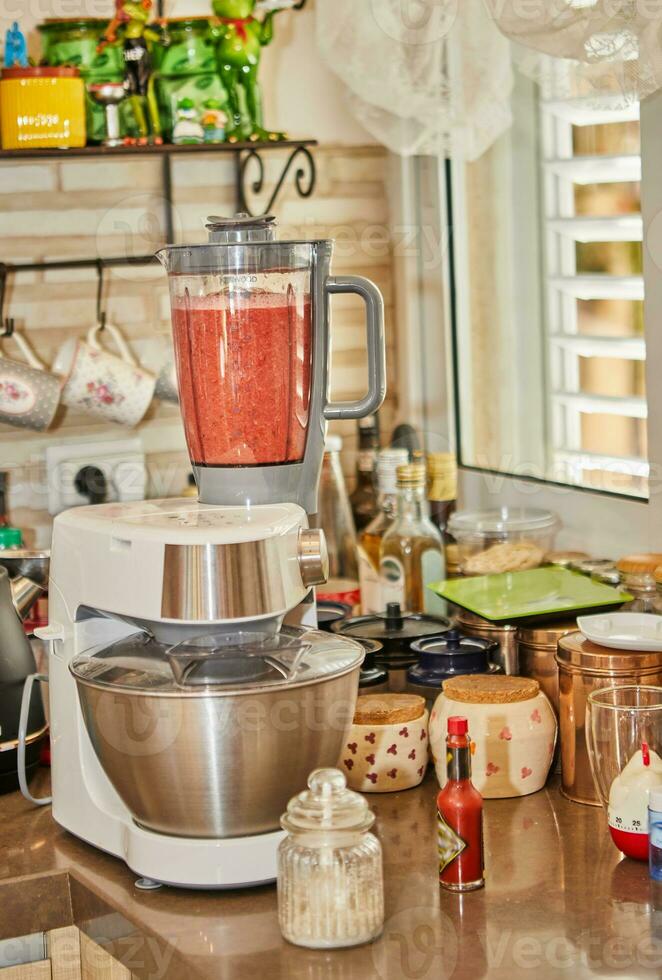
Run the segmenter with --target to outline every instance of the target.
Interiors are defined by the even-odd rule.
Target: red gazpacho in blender
[[[173,328],[181,407],[187,443],[192,463],[203,466],[248,466],[299,462],[304,456],[310,404],[311,368],[311,307],[309,294],[291,287],[276,292],[255,291],[243,296],[240,290],[221,291],[200,297],[181,294],[173,305]]]

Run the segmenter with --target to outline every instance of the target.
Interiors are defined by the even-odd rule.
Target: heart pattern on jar
[[[508,726],[504,726],[499,733],[499,739],[509,741],[512,739],[512,732]]]
[[[524,779],[528,778],[532,773],[532,769],[529,768],[525,766],[521,768],[521,778]]]
[[[486,776],[490,776],[495,774],[500,771],[500,767],[489,761],[486,768]]]

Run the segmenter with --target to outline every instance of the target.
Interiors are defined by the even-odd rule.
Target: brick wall
[[[136,160],[0,163],[0,261],[15,262],[58,258],[152,253],[164,238],[160,161],[145,158]],[[285,187],[277,207],[283,237],[334,237],[337,241],[334,272],[366,275],[376,282],[385,296],[390,394],[382,416],[386,430],[391,427],[398,394],[394,365],[394,304],[387,190],[388,153],[376,146],[346,147],[326,145],[315,150],[319,178],[313,198],[301,200],[291,186]],[[70,337],[80,337],[95,321],[96,274],[90,270],[21,274],[10,282],[7,309],[45,364],[51,364],[60,345]],[[49,522],[45,509],[44,448],[48,443],[119,438],[130,432],[120,426],[100,424],[88,416],[62,409],[52,430],[40,435],[0,424],[0,460],[12,473],[11,504],[15,520],[37,528],[37,540],[48,539]],[[105,304],[109,320],[122,328],[145,367],[157,368],[171,342],[165,274],[156,266],[106,270]],[[205,241],[204,218],[210,213],[231,213],[234,205],[234,172],[231,160],[217,154],[176,160],[173,165],[176,238],[182,241]],[[147,453],[151,494],[178,493],[188,471],[178,407],[155,402],[136,431]],[[332,394],[339,399],[358,397],[366,388],[362,303],[348,296],[333,300],[333,343]],[[354,467],[355,423],[340,423],[333,429],[346,438],[344,465],[349,477]],[[267,157],[267,184],[272,185],[279,167],[276,153]],[[8,356],[18,356],[14,342],[4,340],[2,350]]]

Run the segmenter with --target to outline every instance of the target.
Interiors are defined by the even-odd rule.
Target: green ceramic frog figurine
[[[120,37],[123,41],[126,86],[140,135],[138,142],[145,143],[150,141],[156,144],[162,143],[161,124],[154,90],[150,56],[147,42],[157,42],[161,40],[161,33],[148,25],[153,0],[115,0],[116,12],[98,47],[100,51],[109,44],[113,43]]]
[[[221,23],[214,29],[218,40],[217,51],[219,74],[227,91],[231,120],[226,136],[229,142],[244,140],[257,141],[278,141],[286,138],[284,133],[264,129],[261,90],[257,79],[261,55],[261,48],[269,44],[273,37],[273,18],[277,10],[270,9],[262,20],[254,16],[257,0],[213,0],[213,11]]]

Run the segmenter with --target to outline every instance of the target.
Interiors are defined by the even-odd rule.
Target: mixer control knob
[[[327,547],[324,532],[320,529],[301,529],[298,542],[298,558],[302,581],[306,587],[310,587],[323,584],[328,580],[329,564]]]

